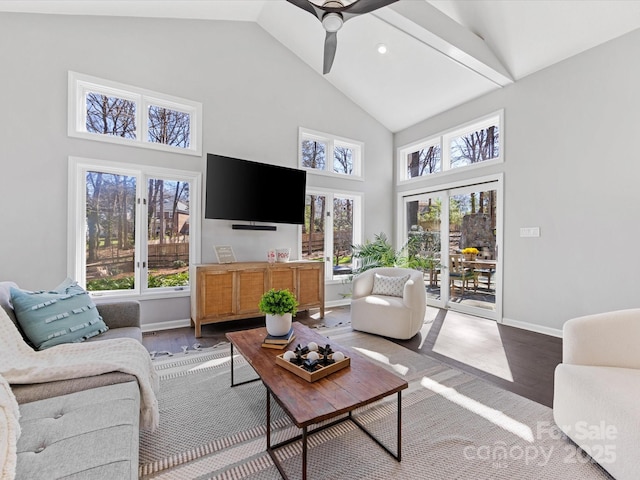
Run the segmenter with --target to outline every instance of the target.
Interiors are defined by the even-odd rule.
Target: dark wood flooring
[[[400,345],[433,358],[443,363],[480,377],[501,387],[547,406],[552,407],[553,393],[554,369],[562,360],[562,339],[499,324],[493,321],[449,311],[427,307],[427,322],[419,334],[407,341],[392,340]],[[182,351],[185,345],[192,349],[196,342],[205,348],[226,341],[225,332],[264,326],[264,318],[257,318],[202,326],[202,338],[195,339],[193,327],[143,333],[143,342],[149,351],[169,351],[173,353]],[[317,311],[297,313],[296,320],[310,327],[319,325],[334,326],[349,324],[350,308],[346,307],[326,308],[325,319],[319,319]]]

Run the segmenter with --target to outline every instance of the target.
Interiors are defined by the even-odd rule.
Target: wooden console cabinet
[[[288,289],[293,292],[299,303],[298,311],[303,311],[312,308],[320,308],[320,318],[324,318],[324,262],[293,261],[288,263],[242,262],[226,264],[213,264],[199,265],[195,267],[195,288],[192,288],[191,307],[191,322],[195,327],[195,337],[201,337],[201,326],[205,324],[263,316],[257,307],[262,294],[272,288],[279,289]]]

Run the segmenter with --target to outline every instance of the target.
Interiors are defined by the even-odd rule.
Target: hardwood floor
[[[425,326],[418,335],[408,341],[392,340],[405,347],[464,371],[483,378],[503,388],[550,407],[552,406],[554,369],[562,360],[562,339],[499,324],[493,321],[445,310],[428,307]],[[195,339],[194,329],[189,327],[153,332],[143,333],[143,343],[149,351],[160,351],[180,352],[185,345],[191,349],[196,342],[205,348],[226,341],[225,332],[264,326],[264,318],[258,318],[202,326],[202,338]],[[311,327],[319,325],[334,326],[349,324],[351,310],[347,307],[326,308],[324,319],[319,319],[316,311],[300,312],[295,319]]]

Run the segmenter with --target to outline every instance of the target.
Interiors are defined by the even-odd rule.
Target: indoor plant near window
[[[272,289],[263,294],[258,306],[260,311],[266,315],[266,327],[268,334],[275,336],[282,336],[287,334],[291,328],[292,318],[297,312],[298,303],[293,293],[286,289],[278,290]]]

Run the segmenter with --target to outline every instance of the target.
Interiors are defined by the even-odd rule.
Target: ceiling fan
[[[398,1],[399,0],[356,0],[345,6],[343,0],[324,0],[322,6],[317,5],[309,0],[286,0],[290,3],[310,13],[319,19],[326,31],[324,51],[323,74],[327,74],[331,69],[335,56],[337,44],[337,32],[347,20],[356,16],[368,13]]]

